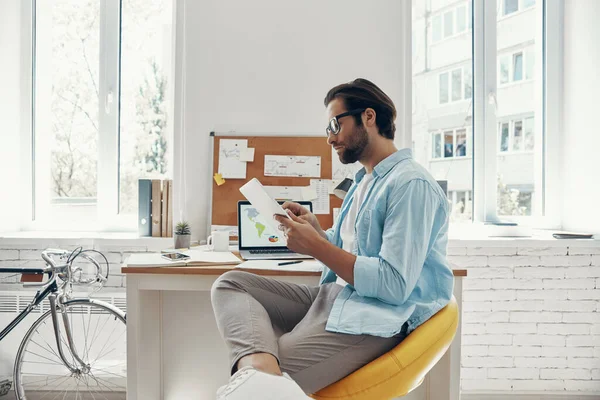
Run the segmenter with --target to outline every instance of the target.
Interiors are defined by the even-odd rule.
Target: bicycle
[[[73,284],[92,285],[99,291],[108,278],[108,261],[99,251],[78,249],[72,251],[49,249],[42,252],[42,257],[46,264],[45,268],[0,268],[0,274],[9,273],[26,277],[37,282],[23,283],[25,287],[40,287],[30,304],[0,332],[0,342],[48,297],[50,308],[35,321],[25,335],[17,351],[13,374],[14,390],[17,400],[50,399],[68,399],[83,400],[92,399],[121,400],[126,398],[126,314],[109,303],[89,298],[72,298]],[[102,275],[102,267],[92,254],[102,255],[106,268],[106,275]],[[2,392],[8,393],[11,381],[3,381]],[[42,279],[47,275],[47,280]]]

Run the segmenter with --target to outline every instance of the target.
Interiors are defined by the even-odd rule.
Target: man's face
[[[328,142],[336,151],[340,160],[344,164],[353,163],[361,159],[362,154],[369,143],[369,138],[368,133],[364,125],[357,126],[354,116],[349,116],[341,117],[338,121],[341,129],[337,135],[331,133],[328,137]],[[347,111],[343,101],[339,99],[335,99],[327,105],[327,124],[334,117]]]

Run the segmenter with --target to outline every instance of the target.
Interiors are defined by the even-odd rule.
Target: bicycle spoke
[[[98,333],[98,334],[91,343],[90,345],[90,349],[91,349],[95,341],[98,337],[100,333],[104,330],[104,328],[110,319],[109,317],[104,323],[101,329]]]
[[[28,350],[25,352],[33,354],[41,358],[45,359],[49,361],[55,361],[53,360],[52,360],[46,357],[40,355],[36,353],[29,350]],[[59,364],[65,365],[62,362]]]
[[[51,355],[55,356],[61,365],[62,364],[63,364],[61,360],[59,355],[55,352],[53,350],[51,346],[51,345],[46,342],[48,346],[48,348],[42,346],[36,342],[32,339],[31,338],[31,342],[35,344],[39,347],[47,352]]]
[[[100,385],[103,386],[111,392],[115,392],[116,391],[112,389],[101,382],[100,381],[108,382],[109,383],[115,385],[111,382],[97,377],[95,377],[95,375],[90,372],[90,376]]]
[[[105,344],[99,352],[99,354],[96,358],[91,364],[95,363],[98,359],[108,354],[114,350],[115,349],[110,350],[109,353],[105,354],[102,353],[107,344],[115,330],[117,329],[118,325],[115,325],[112,332],[111,333],[107,338],[107,340]],[[110,344],[109,349],[113,346],[112,345],[116,343],[121,337],[124,333],[125,331],[124,329],[115,340]]]
[[[44,376],[45,378],[31,382],[27,382],[26,386],[31,387],[35,387],[33,384],[44,382],[49,382],[48,377],[51,376],[57,376],[57,378],[50,379],[51,384],[57,380],[64,378],[67,378],[71,375],[59,375],[39,374],[26,374],[29,375],[33,375]],[[40,388],[48,386],[47,385],[47,383],[44,383],[44,386],[40,386]]]
[[[116,374],[105,369],[97,368],[93,369],[96,371],[101,371],[114,376],[121,378],[126,378],[126,376],[122,375]]]
[[[88,360],[89,354],[87,354],[88,350],[88,338],[89,328],[91,324],[92,323],[88,324],[87,330],[85,327],[85,320],[83,316],[83,312],[81,313],[82,319],[82,323],[84,334],[84,347],[85,345],[84,351],[85,355],[84,353],[85,360]]]
[[[94,375],[90,373],[89,375],[99,386],[103,385],[94,377]],[[106,396],[102,394],[103,393],[97,390],[96,392],[103,397],[108,400]],[[108,391],[113,391],[109,389],[111,388],[107,388],[110,390]]]
[[[45,394],[38,400],[41,400],[46,396],[51,393],[51,391],[47,391],[46,394]],[[64,381],[63,382],[65,381],[70,377],[66,377]]]

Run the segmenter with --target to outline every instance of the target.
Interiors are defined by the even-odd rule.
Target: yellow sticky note
[[[217,185],[219,186],[223,185],[226,181],[219,172],[214,174],[214,179]]]

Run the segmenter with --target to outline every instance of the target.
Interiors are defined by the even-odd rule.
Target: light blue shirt
[[[453,285],[453,274],[446,257],[449,205],[444,192],[431,175],[413,159],[411,149],[401,149],[383,160],[373,170],[374,179],[358,212],[355,227],[355,250],[357,257],[354,267],[354,286],[348,285],[341,291],[335,301],[326,326],[327,331],[351,334],[366,334],[384,337],[390,337],[400,332],[403,325],[407,321],[409,333],[445,306],[452,297]],[[366,173],[363,167],[356,175],[355,183],[349,191],[341,207],[340,215],[334,226],[326,232],[328,241],[341,248],[340,227],[349,210],[357,185]],[[321,284],[335,282],[337,274],[325,266],[320,280]]]

